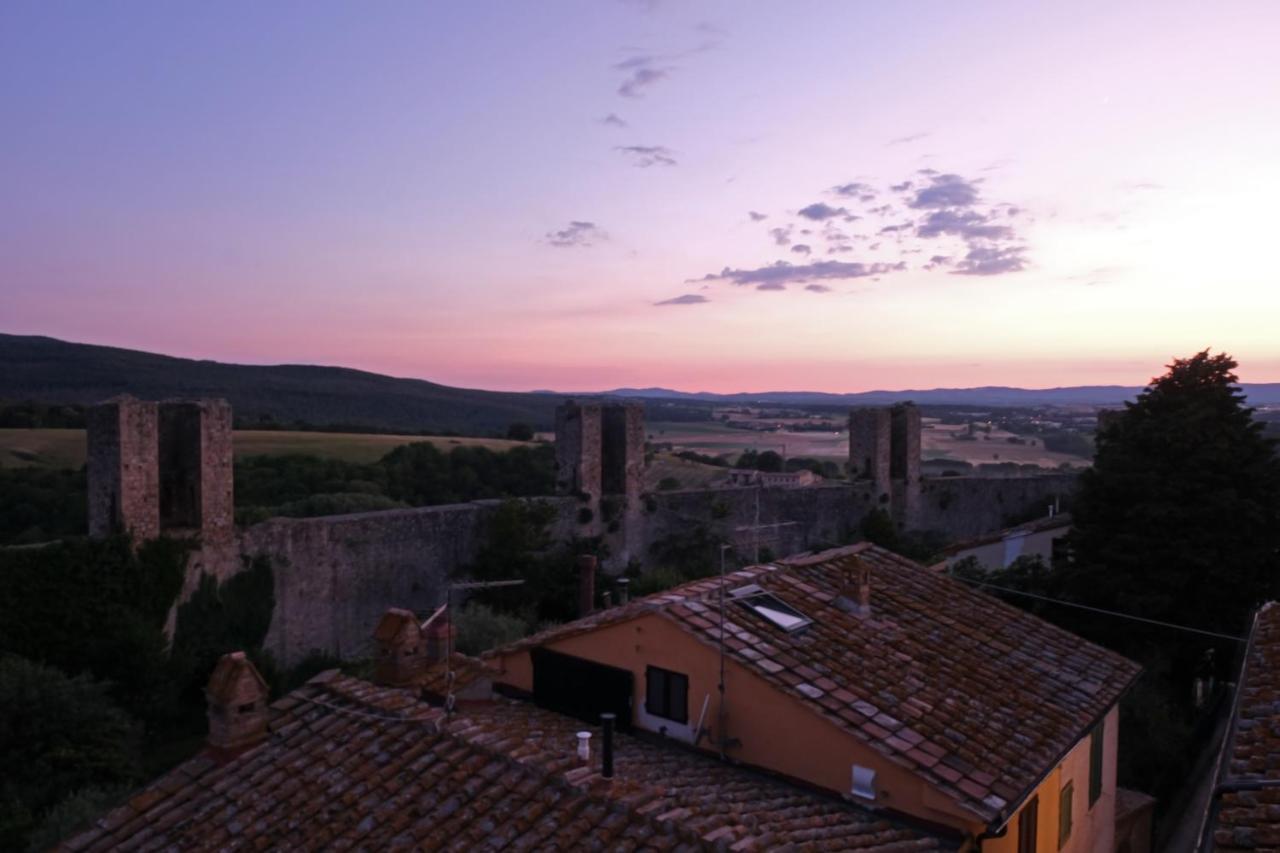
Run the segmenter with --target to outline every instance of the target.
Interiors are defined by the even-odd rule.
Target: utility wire
[[[1060,605],[1172,629],[1237,642],[1247,642],[1247,638],[1219,633],[1191,627],[1090,606],[996,585],[956,575],[950,575],[954,578],[973,585]]]

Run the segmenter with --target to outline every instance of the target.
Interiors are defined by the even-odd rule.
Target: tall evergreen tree
[[[1242,634],[1256,605],[1280,594],[1280,465],[1273,442],[1265,438],[1238,386],[1231,356],[1204,351],[1175,362],[1120,413],[1100,423],[1094,467],[1083,474],[1074,508],[1075,525],[1070,537],[1073,559],[1064,581],[1069,595],[1078,601],[1218,632]],[[1137,651],[1124,635],[1124,623],[1108,622],[1113,647]]]

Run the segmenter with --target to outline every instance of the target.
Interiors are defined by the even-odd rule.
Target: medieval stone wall
[[[1075,488],[1078,475],[1073,472],[1022,477],[997,478],[963,477],[926,478],[922,483],[918,526],[922,529],[942,531],[954,538],[971,537],[998,530],[1040,515],[1048,515],[1048,506],[1058,500],[1064,510],[1069,508],[1069,500]]]
[[[281,662],[290,666],[317,649],[349,659],[369,654],[372,630],[388,606],[396,606],[424,613],[443,604],[448,581],[455,572],[473,560],[483,542],[485,520],[502,502],[491,500],[463,504],[302,519],[273,519],[250,528],[242,534],[240,550],[247,556],[264,555],[270,558],[273,570],[276,602],[271,627],[264,645]],[[546,498],[560,512],[555,527],[560,536],[580,505],[572,498]]]

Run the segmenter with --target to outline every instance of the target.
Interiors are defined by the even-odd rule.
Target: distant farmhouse
[[[1025,613],[875,546],[862,544],[746,568],[601,610],[474,659],[449,653],[452,630],[443,607],[421,623],[410,610],[392,608],[365,628],[377,644],[376,685],[332,670],[269,706],[267,686],[243,654],[225,655],[209,682],[209,746],[64,845],[67,850],[274,848],[609,850],[1112,851],[1116,848],[1118,702],[1138,675],[1137,665]],[[593,601],[594,566],[585,561],[583,602]]]

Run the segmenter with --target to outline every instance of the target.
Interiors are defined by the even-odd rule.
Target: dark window
[[[618,729],[625,731],[630,729],[633,688],[633,675],[629,671],[541,648],[531,650],[534,701],[541,706],[595,724],[603,711],[616,714]]]
[[[649,665],[646,672],[646,711],[650,714],[681,723],[687,723],[688,719],[687,705],[688,679],[685,675]]]
[[[1061,790],[1059,808],[1059,823],[1058,848],[1061,849],[1069,839],[1072,831],[1073,782],[1067,782]]]
[[[1036,853],[1036,840],[1038,824],[1038,797],[1032,797],[1025,805],[1019,817],[1018,830],[1017,853]]]
[[[1103,779],[1104,733],[1104,723],[1099,723],[1090,736],[1089,802],[1090,808],[1095,803],[1102,793]]]

